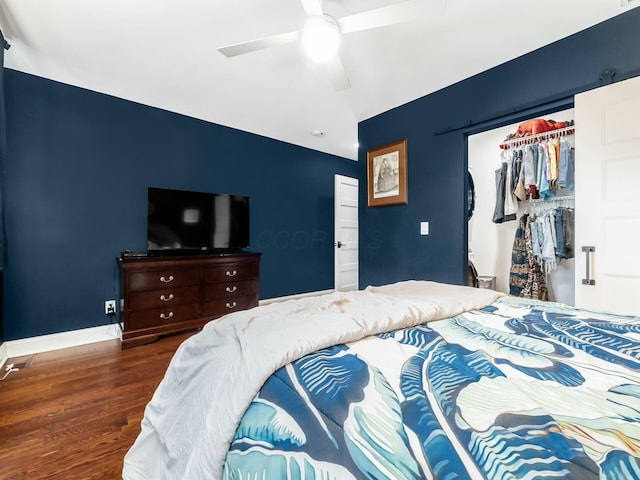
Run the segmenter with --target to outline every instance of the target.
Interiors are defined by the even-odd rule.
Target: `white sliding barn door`
[[[334,238],[335,270],[335,290],[343,291],[358,290],[359,286],[358,231],[358,180],[356,179],[335,174],[334,206],[335,210]]]
[[[576,306],[640,315],[640,76],[580,94],[575,97],[576,149],[576,240],[576,282],[575,286]],[[583,252],[583,247],[595,247],[593,252]],[[590,270],[587,277],[587,261]]]

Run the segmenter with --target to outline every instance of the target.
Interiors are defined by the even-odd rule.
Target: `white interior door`
[[[640,199],[638,193],[640,178],[640,77],[631,79],[577,95],[575,99],[576,141],[576,283],[575,290],[577,306],[640,315]],[[583,247],[595,247],[593,252],[583,252]]]
[[[356,179],[335,174],[335,196],[334,200],[335,216],[334,234],[335,282],[335,289],[340,291],[359,290],[358,244],[358,180]]]

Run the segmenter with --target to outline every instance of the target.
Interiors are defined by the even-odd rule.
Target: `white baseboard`
[[[0,347],[0,360],[2,366],[8,359],[66,348],[83,345],[120,338],[120,330],[116,324],[111,324],[83,329],[16,340],[4,342]]]
[[[4,342],[0,346],[0,371],[8,359],[50,351],[120,338],[120,329],[114,324],[83,329]],[[333,289],[318,291],[273,298],[260,300],[259,305],[267,305],[271,303],[332,293]]]

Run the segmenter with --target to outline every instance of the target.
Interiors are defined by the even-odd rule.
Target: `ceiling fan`
[[[322,0],[300,0],[308,18],[301,29],[295,31],[252,40],[218,48],[221,53],[228,57],[232,57],[280,45],[301,41],[305,50],[310,57],[316,61],[324,63],[335,90],[340,91],[350,88],[350,82],[342,62],[338,54],[338,48],[343,34],[351,33],[409,21],[416,18],[416,14],[423,13],[418,10],[427,1],[429,4],[429,11],[435,11],[444,12],[446,0],[409,0],[347,16],[337,19],[324,12],[322,6]]]

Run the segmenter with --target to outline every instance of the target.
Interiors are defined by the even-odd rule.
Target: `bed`
[[[181,345],[146,410],[141,433],[124,459],[124,480],[151,479],[439,479],[591,478],[614,479],[640,478],[640,318],[576,309],[559,304],[511,297],[489,290],[419,281],[410,281],[353,292],[341,292],[262,306],[215,320]]]

